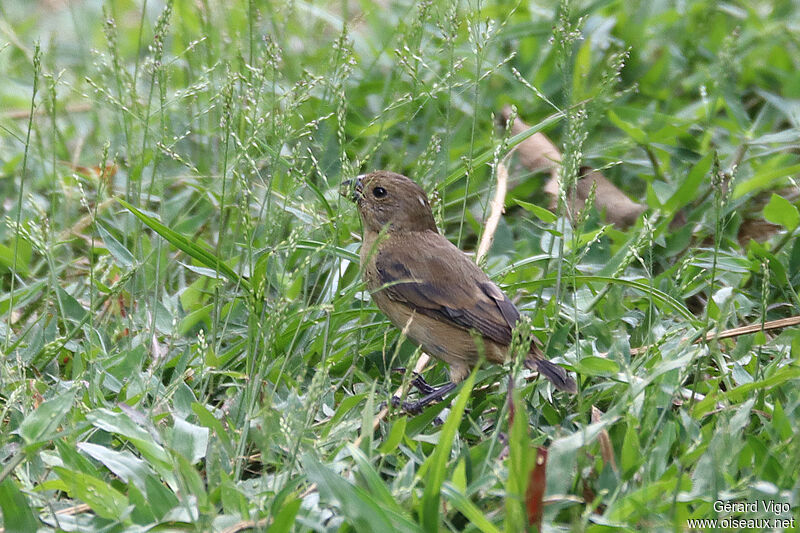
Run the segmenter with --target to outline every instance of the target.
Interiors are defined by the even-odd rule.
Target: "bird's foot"
[[[433,403],[440,401],[449,393],[456,388],[457,384],[450,382],[435,388],[426,383],[422,376],[417,376],[412,383],[418,379],[424,384],[425,390],[415,384],[423,394],[428,391],[426,395],[414,402],[403,401],[399,398],[395,396],[392,397],[392,405],[396,407],[400,407],[409,414],[413,415],[420,414],[424,408]]]
[[[434,387],[427,383],[423,376],[415,373],[415,377],[410,382],[421,394],[428,395],[435,393],[438,389]]]
[[[432,393],[438,389],[428,384],[422,375],[414,371],[414,378],[410,381],[411,385],[415,387],[421,394],[427,395]],[[394,367],[392,371],[404,374],[408,370],[404,367]]]
[[[391,401],[392,406],[396,408],[402,409],[405,413],[411,415],[415,415],[419,414],[423,411],[417,404],[417,402],[402,401],[398,396],[392,396]]]

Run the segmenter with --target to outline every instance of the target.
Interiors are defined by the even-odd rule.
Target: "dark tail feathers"
[[[560,366],[545,359],[540,359],[532,357],[528,357],[525,361],[525,366],[530,369],[538,371],[542,375],[549,379],[557,389],[572,393],[577,393],[577,383],[567,373],[565,369]]]

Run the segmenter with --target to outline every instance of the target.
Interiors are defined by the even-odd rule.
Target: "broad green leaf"
[[[681,208],[697,198],[697,190],[704,180],[710,169],[714,159],[714,152],[712,151],[697,162],[685,178],[680,181],[680,184],[674,194],[664,203],[664,209],[669,213],[674,214]]]
[[[34,411],[25,417],[19,428],[19,433],[25,442],[29,447],[51,439],[56,432],[63,419],[70,410],[75,398],[75,391],[71,391],[61,394],[43,403]]]
[[[620,456],[621,466],[623,474],[629,478],[641,463],[641,455],[640,446],[638,438],[638,433],[634,425],[633,421],[629,420],[626,430],[622,445],[622,450]]]
[[[146,489],[145,494],[149,503],[157,517],[162,517],[180,505],[180,503],[175,493],[171,490],[159,479],[155,476],[148,476],[145,481]]]
[[[800,173],[800,164],[788,166],[781,165],[776,168],[771,168],[758,172],[751,178],[736,185],[732,197],[733,199],[737,199],[748,193],[768,188],[776,181],[785,177]]]
[[[322,502],[336,503],[349,525],[359,532],[369,533],[381,531],[398,531],[419,533],[419,527],[407,517],[398,514],[380,505],[370,493],[360,487],[354,485],[321,463],[311,455],[306,455],[302,461],[306,474],[311,481],[317,484]]]
[[[619,502],[615,504],[613,508],[609,510],[608,519],[622,523],[632,517],[641,516],[640,513],[652,507],[654,502],[663,503],[666,495],[677,494],[676,488],[682,491],[689,491],[692,485],[689,475],[684,474],[680,476],[673,476],[654,482],[644,484],[641,488],[636,489],[623,496]]]
[[[362,446],[371,451],[374,437],[374,428],[373,423],[375,415],[375,411],[374,407],[375,399],[376,382],[374,380],[369,387],[369,392],[366,399],[366,402],[362,410],[362,414],[360,438],[362,439]]]
[[[77,443],[77,448],[104,465],[112,472],[126,483],[134,483],[141,491],[145,491],[145,481],[147,476],[151,474],[146,462],[140,459],[128,451],[117,451],[97,444],[86,442]]]
[[[544,208],[532,203],[527,202],[514,198],[513,201],[518,205],[535,216],[544,223],[553,223],[558,219],[557,215]]]
[[[0,245],[0,266],[5,267],[9,270],[16,268],[17,275],[28,276],[29,274],[30,253],[24,254],[25,251],[30,252],[30,245],[26,244],[25,246],[17,246],[16,264],[15,266],[14,255],[13,240],[11,247],[1,244]]]
[[[210,325],[211,319],[211,315],[215,308],[215,304],[208,304],[190,312],[182,319],[178,325],[178,330],[181,335],[186,335],[199,324],[205,322]],[[214,358],[214,354],[212,350],[209,350],[207,359],[213,362]]]
[[[327,436],[330,432],[330,431],[336,427],[338,422],[351,410],[364,400],[367,396],[367,393],[361,393],[348,396],[341,401],[330,421],[327,425],[322,435]]]
[[[135,259],[131,252],[120,243],[99,221],[96,225],[98,231],[107,249],[120,265],[127,268],[133,266],[135,263]]]
[[[388,454],[393,452],[397,447],[405,434],[406,425],[407,421],[407,417],[403,416],[395,420],[386,439],[379,448],[379,452],[383,454]]]
[[[608,375],[612,375],[619,372],[619,366],[615,361],[601,357],[588,356],[590,357],[585,357],[576,362],[575,365],[579,373],[593,376]]]
[[[781,196],[773,193],[769,202],[764,208],[764,217],[769,221],[783,226],[790,231],[794,231],[800,222],[800,214],[797,207]]]
[[[219,438],[226,451],[231,456],[234,452],[233,445],[231,439],[231,435],[225,429],[221,422],[202,404],[194,402],[191,407],[193,413],[198,417],[198,421],[208,428],[213,430],[217,438]]]
[[[180,454],[175,454],[174,458],[176,465],[175,472],[178,476],[181,482],[181,491],[195,496],[198,507],[202,508],[208,506],[208,495],[206,482],[198,470],[187,458]]]
[[[358,473],[363,480],[370,493],[378,502],[397,513],[402,514],[405,512],[398,504],[386,483],[377,472],[362,451],[351,444],[348,444],[348,449],[358,468]]]
[[[160,517],[156,515],[153,508],[154,506],[147,498],[143,492],[139,489],[135,483],[129,483],[127,489],[127,494],[131,510],[131,520],[137,524],[148,524],[157,522]]]
[[[0,483],[0,511],[2,511],[2,522],[3,528],[6,533],[25,533],[34,532],[38,529],[40,524],[37,518],[32,511],[27,498],[23,492],[19,490],[14,482],[12,478],[7,478]]]
[[[135,423],[126,413],[113,411],[103,408],[87,413],[86,418],[93,425],[108,432],[116,434],[129,440],[142,454],[151,466],[171,484],[175,481],[173,462],[170,456],[166,451],[156,440],[151,433]]]
[[[734,90],[732,84],[725,81],[720,81],[722,97],[725,106],[739,127],[739,131],[729,126],[731,133],[736,133],[743,132],[749,129],[751,122],[747,112],[742,104],[742,98]]]
[[[275,517],[275,524],[284,519],[288,519],[287,515],[291,514],[292,517],[296,515],[297,509],[292,513],[285,512],[283,508],[293,506],[295,501],[299,500],[302,504],[303,499],[298,497],[298,487],[308,482],[306,476],[296,476],[292,479],[287,481],[282,488],[274,497],[270,506],[270,514]],[[291,523],[294,524],[293,518]],[[271,532],[272,526],[269,527]]]
[[[452,484],[445,482],[442,486],[442,493],[450,504],[465,516],[469,520],[470,524],[485,533],[500,533],[499,529],[493,525],[483,512],[466,496],[455,488]]]
[[[794,433],[791,423],[786,415],[780,402],[776,400],[773,412],[772,425],[782,439],[789,440]]]
[[[55,453],[57,453],[62,466],[75,471],[80,471],[86,474],[99,478],[103,478],[103,468],[84,454],[79,451],[80,443],[70,442],[66,439],[62,438],[58,438],[53,441],[55,448]]]
[[[250,514],[249,507],[249,499],[242,489],[234,483],[226,472],[220,472],[223,481],[218,485],[218,489],[219,499],[222,504],[222,508],[225,513],[231,514],[238,513],[242,516],[247,516]]]
[[[609,110],[608,115],[610,121],[634,140],[638,144],[647,144],[647,135],[643,130],[624,120],[613,111]]]
[[[586,87],[589,82],[589,78],[592,68],[591,60],[592,44],[591,35],[587,35],[579,47],[574,59],[573,70],[573,78],[572,82],[573,96],[576,100],[580,100],[588,96]]]
[[[794,281],[800,280],[800,239],[796,239],[793,245],[789,256],[787,277]]]
[[[59,286],[56,290],[61,308],[64,314],[64,318],[71,320],[75,322],[80,322],[87,318],[88,310],[81,305],[75,298]]]
[[[466,492],[467,488],[467,482],[466,463],[465,458],[466,454],[464,454],[458,461],[455,466],[453,473],[449,482],[454,489],[462,493]]]
[[[778,369],[770,376],[764,379],[744,384],[719,394],[709,394],[702,400],[696,403],[692,410],[692,417],[699,418],[710,412],[721,399],[726,399],[730,401],[737,402],[751,394],[755,391],[766,392],[770,389],[784,384],[789,381],[797,380],[800,376],[800,366],[792,365],[787,365]]]
[[[36,281],[29,285],[16,287],[13,294],[13,303],[15,308],[24,306],[39,297],[39,295],[47,286],[47,281]],[[7,313],[12,300],[12,293],[3,291],[3,295],[0,295],[0,314]]]
[[[279,511],[270,525],[269,530],[270,533],[289,533],[296,524],[296,516],[302,504],[303,500],[296,498],[292,498],[288,503],[284,502]]]
[[[578,451],[583,447],[593,442],[604,428],[605,430],[620,417],[607,412],[598,422],[581,427],[570,435],[554,440],[548,449],[547,476],[547,493],[554,494],[566,494],[575,475],[575,469]]]
[[[170,438],[170,447],[181,455],[193,464],[204,458],[208,449],[209,432],[208,428],[192,424],[176,417],[174,420],[174,425],[169,432]]]
[[[782,261],[778,259],[766,245],[752,240],[747,244],[748,254],[748,259],[750,259],[751,265],[757,265],[758,262],[767,261],[769,268],[769,274],[772,282],[780,286],[784,286],[788,285],[788,279],[786,270]],[[761,259],[763,261],[754,261],[755,258]]]
[[[81,472],[74,471],[61,467],[55,467],[54,471],[63,483],[63,490],[72,497],[86,503],[97,515],[110,520],[120,520],[123,516],[128,505],[127,497],[104,481]]]
[[[750,398],[739,406],[734,414],[730,419],[728,426],[729,435],[739,435],[749,424],[753,406],[755,404],[756,398]]]

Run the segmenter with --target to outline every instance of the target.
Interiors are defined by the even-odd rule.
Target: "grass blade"
[[[439,531],[439,510],[442,484],[443,484],[454,438],[461,422],[466,405],[475,381],[476,369],[472,373],[467,379],[458,395],[440,434],[438,443],[435,450],[419,471],[426,471],[425,466],[428,465],[425,488],[422,498],[422,523],[425,530],[431,532]]]
[[[174,246],[207,267],[223,275],[235,283],[245,287],[249,292],[251,288],[249,282],[237,273],[221,259],[208,250],[192,242],[184,236],[169,228],[156,219],[144,213],[124,200],[119,198],[116,200],[146,225]]]

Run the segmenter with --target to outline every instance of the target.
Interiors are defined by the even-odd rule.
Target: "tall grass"
[[[180,528],[208,531],[517,530],[527,526],[523,497],[538,445],[548,447],[545,528],[685,529],[689,518],[723,518],[714,501],[774,501],[791,506],[781,517],[798,516],[800,338],[795,327],[718,340],[703,334],[799,314],[800,247],[797,243],[797,11],[790,3],[739,5],[589,2],[535,3],[488,2],[358,3],[167,1],[35,2],[9,0],[0,7],[0,187],[4,224],[0,224],[0,424],[0,510],[5,531]],[[508,150],[541,129],[563,149],[562,194],[552,222],[534,219],[513,200],[549,205],[540,187],[545,180],[511,161],[511,188],[485,269],[515,298],[550,357],[579,375],[581,392],[572,398],[507,367],[481,367],[450,399],[412,417],[394,409],[372,432],[375,415],[405,377],[392,369],[412,365],[418,354],[373,306],[359,277],[357,215],[338,190],[341,181],[369,169],[386,168],[413,176],[431,195],[441,231],[466,250],[473,250],[482,232],[498,163]],[[581,165],[598,169],[649,210],[626,231],[605,224],[598,210],[566,213]],[[507,103],[533,127],[514,137],[493,121]],[[446,368],[436,363],[425,374],[432,383],[446,380]]]

